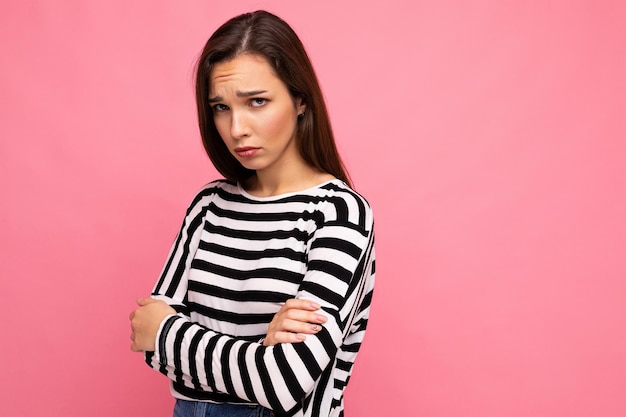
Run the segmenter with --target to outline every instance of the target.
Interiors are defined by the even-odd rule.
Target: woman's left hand
[[[130,314],[131,330],[131,338],[132,342],[130,349],[135,352],[148,351],[154,351],[158,330],[162,321],[169,315],[176,314],[175,310],[163,301],[150,298],[141,298],[136,301],[139,307]]]
[[[272,320],[269,324],[267,333],[262,342],[264,346],[273,346],[279,343],[300,343],[306,339],[306,334],[316,334],[323,328],[320,326],[328,320],[324,315],[316,313],[320,308],[319,304],[303,299],[289,299],[274,316]]]

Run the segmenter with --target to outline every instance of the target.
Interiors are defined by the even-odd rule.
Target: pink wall
[[[0,3],[0,292],[3,296],[0,416],[169,416],[171,403],[164,379],[129,351],[127,318],[135,298],[151,290],[190,197],[201,185],[217,176],[202,151],[195,123],[191,78],[194,58],[210,33],[227,18],[247,10],[267,7],[291,23],[307,45],[327,96],[337,134],[358,189],[370,199],[377,215],[378,285],[370,331],[348,392],[347,416],[626,416],[626,62],[626,3],[619,1],[387,1],[382,3],[321,1],[155,2],[150,1],[62,2],[42,1]]]

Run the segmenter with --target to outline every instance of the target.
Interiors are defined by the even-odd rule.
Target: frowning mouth
[[[247,146],[245,147],[238,147],[234,149],[235,152],[239,157],[244,158],[248,158],[253,156],[261,149],[257,147],[251,147]]]

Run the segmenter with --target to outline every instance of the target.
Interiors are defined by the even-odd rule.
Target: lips
[[[244,158],[248,158],[253,156],[261,149],[257,147],[252,147],[246,146],[244,147],[238,147],[234,149],[235,152],[239,157]]]

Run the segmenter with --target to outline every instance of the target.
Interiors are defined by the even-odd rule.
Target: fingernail
[[[321,307],[320,305],[314,302],[310,302],[310,304],[311,308],[316,309],[320,309]]]
[[[328,320],[326,316],[318,314],[316,314],[316,319],[321,322],[324,323]]]
[[[296,339],[300,341],[304,341],[306,338],[307,337],[301,334],[296,334]]]
[[[317,331],[321,330],[321,326],[315,325],[311,325],[311,330],[315,332],[319,332]]]

